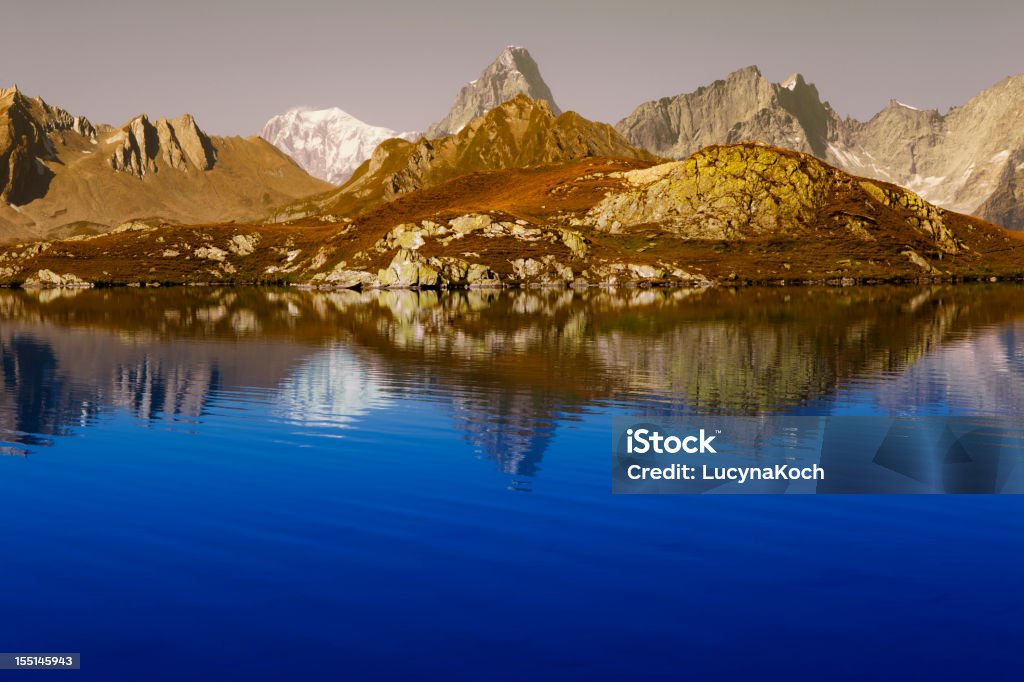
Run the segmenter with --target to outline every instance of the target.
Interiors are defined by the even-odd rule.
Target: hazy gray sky
[[[753,63],[774,81],[800,70],[842,114],[867,119],[893,97],[918,107],[947,109],[1008,75],[1024,72],[1024,3],[1017,0],[702,0],[698,3],[681,0],[506,0],[499,2],[451,0],[339,2],[316,0],[225,2],[218,0],[50,0],[3,0],[0,27],[0,84],[18,83],[25,91],[97,122],[120,124],[139,112],[164,117],[191,111],[204,129],[215,134],[255,134],[269,117],[294,106],[339,107],[371,123],[404,130],[421,130],[444,115],[462,84],[476,77],[507,43],[529,48],[561,107],[613,124],[643,101],[688,91]]]

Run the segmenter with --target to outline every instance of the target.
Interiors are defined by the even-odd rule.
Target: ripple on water
[[[874,675],[846,649],[867,632],[923,669],[938,659],[944,672],[997,668],[1019,641],[1022,516],[1014,498],[611,496],[608,434],[612,416],[694,414],[1020,414],[1024,404],[1024,299],[1018,286],[695,292],[683,298],[653,290],[640,297],[601,291],[378,296],[257,289],[82,292],[72,299],[0,290],[0,533],[11,548],[0,562],[0,638],[9,649],[42,650],[68,641],[105,669],[156,657],[176,679],[196,669],[219,669],[216,657],[195,642],[224,642],[216,654],[234,656],[239,677],[284,674],[273,661],[246,662],[253,650],[291,651],[288,675],[313,678],[339,656],[353,678],[368,670],[458,678],[537,676],[523,660],[570,678],[631,674],[639,651],[681,652],[651,664],[660,675],[758,674],[756,667],[777,664],[798,671],[803,659],[779,658],[797,642],[815,642],[814,669]],[[53,603],[75,617],[54,618]],[[440,663],[459,660],[454,675]]]

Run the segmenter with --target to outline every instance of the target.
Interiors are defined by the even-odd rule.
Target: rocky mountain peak
[[[46,133],[72,131],[95,141],[96,129],[84,116],[75,116],[63,109],[50,105],[40,97],[27,97],[15,83],[11,88],[0,89],[0,105],[7,109],[9,116],[14,108],[22,118],[30,119]]]
[[[519,94],[523,94],[532,99],[546,101],[555,115],[561,113],[549,88],[541,76],[539,67],[528,51],[522,47],[511,45],[506,47],[478,78],[462,88],[446,117],[428,129],[426,137],[437,138],[459,132],[469,122]]]
[[[216,160],[216,151],[209,138],[198,126],[190,113],[171,119],[161,118],[154,124],[145,113],[123,126],[117,136],[121,138],[121,142],[110,159],[110,166],[115,170],[143,178],[149,173],[157,173],[160,167],[158,160],[162,159],[168,167],[187,172],[193,168],[202,171],[211,170]]]
[[[526,48],[515,45],[507,45],[495,60],[510,69],[519,68],[519,61],[525,62],[533,62],[532,58]]]
[[[920,108],[906,103],[894,98],[888,101],[882,112],[896,112],[905,115],[913,116],[925,112]]]
[[[808,82],[802,74],[796,72],[774,86],[784,104],[798,100],[806,102],[815,107],[831,109],[828,103],[823,101],[815,84]]]
[[[738,81],[755,80],[766,80],[758,66],[754,65],[749,65],[749,66],[738,69],[727,76],[726,81],[730,81],[734,82]]]
[[[642,104],[629,116],[615,126],[630,142],[664,157],[681,159],[711,144],[757,141],[767,142],[809,153],[824,154],[825,141],[830,125],[831,109],[819,99],[817,89],[797,73],[779,84],[771,83],[756,66],[748,66],[710,84],[691,92]]]
[[[806,86],[806,82],[802,74],[798,73],[794,73],[781,82],[780,86],[788,90],[793,91],[800,87]]]
[[[63,109],[49,105],[39,97],[31,98],[26,96],[15,86],[0,90],[0,200],[13,205],[28,203],[46,191],[52,171],[43,163],[58,160],[56,143],[64,141],[68,133],[80,135],[88,142],[95,142],[96,130],[85,117],[73,115]]]
[[[309,176],[270,144],[257,138],[209,138],[191,115],[159,119],[139,115],[120,127],[91,124],[84,116],[76,116],[38,97],[31,97],[14,88],[3,88],[0,93],[0,242],[90,234],[111,229],[127,220],[154,215],[170,221],[259,220],[276,205],[328,189],[328,185]],[[219,172],[206,173],[216,165]]]
[[[828,103],[823,101],[815,85],[807,82],[800,73],[795,73],[782,82],[773,86],[780,105],[784,111],[795,119],[797,124],[793,139],[800,137],[800,145],[789,145],[802,151],[809,152],[820,158],[826,158],[828,151],[828,142],[834,135],[840,121]]]

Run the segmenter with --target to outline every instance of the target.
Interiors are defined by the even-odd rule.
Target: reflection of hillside
[[[1024,410],[1024,324],[1018,323],[1004,328],[985,331],[970,340],[955,340],[923,359],[906,373],[878,388],[874,399],[888,412],[913,413],[929,411],[930,406],[941,405],[962,414],[1019,416]]]
[[[4,389],[0,395],[0,430],[14,433],[0,439],[30,442],[33,435],[59,435],[70,425],[89,425],[106,407],[124,410],[145,421],[166,417],[197,418],[202,414],[211,395],[219,390],[243,387],[276,388],[282,377],[315,349],[291,344],[273,344],[255,339],[241,345],[217,331],[213,305],[191,308],[176,296],[154,295],[143,298],[136,292],[74,292],[64,296],[50,290],[39,295],[20,292],[0,292],[0,353]],[[175,334],[175,328],[188,316],[209,333]],[[246,315],[236,315],[235,320],[244,320]]]
[[[838,387],[865,375],[895,375],[958,335],[1024,316],[1024,302],[1017,287],[938,287],[925,290],[906,288],[720,290],[541,292],[436,295],[432,293],[390,292],[380,295],[346,294],[332,300],[344,314],[343,326],[354,344],[388,360],[394,371],[428,373],[449,382],[557,395],[560,403],[581,404],[598,400],[623,400],[644,403],[650,413],[689,410],[748,413],[791,408],[828,400]]]
[[[88,423],[107,406],[126,410],[146,420],[164,416],[201,417],[213,395],[258,390],[271,394],[275,412],[291,422],[314,426],[352,424],[352,419],[407,395],[443,404],[468,442],[507,473],[531,477],[537,470],[558,421],[590,404],[619,401],[653,414],[686,411],[756,413],[827,404],[837,390],[866,377],[897,376],[909,367],[936,373],[933,389],[918,388],[928,382],[891,383],[891,404],[927,400],[954,383],[948,375],[959,371],[977,385],[993,386],[992,399],[1018,410],[1024,407],[1020,364],[1011,331],[991,332],[980,341],[992,349],[982,356],[964,335],[1003,326],[1024,315],[1024,298],[1017,286],[910,288],[586,291],[321,293],[263,289],[94,290],[71,293],[0,291],[0,356],[4,388],[0,396],[0,429],[21,434],[18,439],[63,433],[69,425]]]
[[[776,291],[745,292],[743,296],[720,292],[704,301],[706,313],[638,338],[611,334],[599,341],[600,354],[612,365],[627,368],[636,389],[668,397],[670,403],[685,402],[688,407],[702,410],[746,413],[788,408],[824,400],[841,384],[857,375],[891,372],[904,368],[946,338],[961,306],[937,292],[930,307],[914,310],[910,291],[859,290],[855,292],[798,290],[788,294]]]
[[[76,395],[59,374],[57,357],[48,345],[25,335],[0,336],[0,361],[5,390],[0,396],[0,434],[7,432],[12,435],[0,438],[0,440],[15,440],[31,444],[39,441],[40,436],[59,435],[65,432],[67,424],[74,422],[85,414],[86,419],[94,413],[95,404],[87,400],[85,395]],[[75,410],[79,403],[83,408]]]
[[[546,444],[549,425],[569,411],[596,401],[639,403],[648,414],[687,411],[754,413],[816,405],[822,410],[840,387],[867,376],[895,376],[952,339],[982,327],[1005,322],[1024,313],[1017,287],[923,289],[902,288],[717,291],[535,292],[450,294],[391,292],[383,294],[334,293],[330,303],[344,313],[341,324],[352,344],[377,359],[400,385],[430,386],[432,392],[450,397],[459,426],[473,446],[497,460],[505,471],[526,473],[537,466]]]

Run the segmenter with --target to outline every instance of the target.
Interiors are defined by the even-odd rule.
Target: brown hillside
[[[520,95],[471,122],[457,134],[435,140],[421,139],[416,143],[395,139],[384,141],[342,187],[311,199],[294,203],[277,212],[279,222],[316,215],[329,215],[351,217],[368,208],[416,190],[431,187],[456,177],[478,171],[501,170],[562,163],[590,157],[621,157],[653,162],[657,157],[632,146],[609,125],[590,121],[571,111],[555,117],[547,102]]]
[[[0,241],[50,238],[102,232],[133,218],[152,218],[170,222],[205,222],[262,219],[281,203],[321,191],[329,185],[309,176],[290,159],[261,138],[207,137],[190,116],[152,121],[141,115],[119,129],[96,125],[13,89],[0,92]]]

